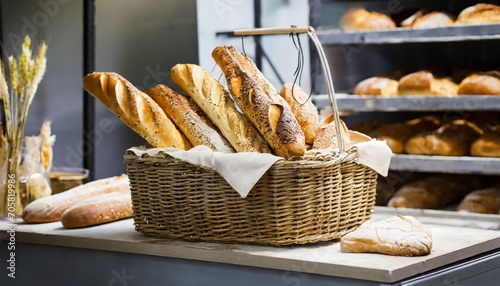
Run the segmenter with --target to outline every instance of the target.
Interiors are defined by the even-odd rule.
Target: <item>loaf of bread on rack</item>
[[[344,252],[367,253],[375,253],[399,256],[420,256],[429,254],[432,249],[432,236],[431,231],[411,216],[398,215],[374,222],[368,221],[361,225],[358,229],[343,236],[340,241],[340,249]]]
[[[384,14],[377,12],[372,11],[368,11],[364,8],[360,7],[354,7],[347,10],[343,15],[340,20],[339,25],[341,29],[345,31],[368,30],[381,30],[397,28],[395,22],[388,16]]]
[[[473,141],[483,134],[483,131],[474,124],[465,120],[456,120],[445,124],[435,131],[420,133],[409,138],[405,144],[405,151],[409,154],[430,155],[453,156],[461,156],[468,155],[470,147]]]
[[[269,144],[276,155],[286,158],[304,155],[306,149],[305,136],[295,116],[286,102],[275,90],[258,69],[253,61],[245,55],[241,53],[233,46],[218,46],[212,51],[212,56],[225,75],[229,90],[236,103],[241,109],[248,119],[252,122]]]
[[[496,23],[500,22],[500,6],[495,5],[493,4],[479,3],[475,5],[466,8],[460,12],[455,23],[460,24],[481,24]]]
[[[400,26],[406,28],[433,28],[450,26],[455,23],[454,19],[446,13],[439,11],[430,11],[418,10],[418,11],[400,23]]]
[[[101,195],[100,195],[83,200],[76,203],[65,211],[62,215],[61,222],[65,228],[79,228],[102,224],[115,221],[122,219],[131,217],[133,213],[132,207],[131,192],[113,192]]]
[[[480,213],[487,214],[500,214],[500,185],[496,186],[492,186],[487,188],[475,190],[467,195],[465,197],[460,203],[457,208],[457,211],[466,212]]]
[[[403,122],[397,122],[395,123],[390,123],[382,124],[374,130],[368,133],[369,136],[385,142],[389,147],[393,153],[404,153],[404,149],[405,143],[410,137],[414,135],[414,131],[411,126]]]
[[[496,71],[492,71],[484,73],[475,73],[468,76],[461,81],[458,88],[458,94],[465,95],[500,95],[500,72]]]
[[[358,83],[355,87],[353,93],[356,95],[364,95],[385,96],[394,96],[398,95],[398,90],[399,82],[393,79],[386,77],[370,77]]]
[[[339,138],[337,135],[334,116],[330,115],[323,120],[322,121],[319,127],[316,131],[315,140],[312,146],[312,149],[320,150],[327,149],[337,149],[339,146],[338,142]],[[344,143],[348,144],[351,142],[349,130],[344,122],[345,121],[340,120],[340,125],[341,139]]]
[[[470,150],[470,154],[473,156],[488,157],[500,157],[500,124],[495,126],[488,129],[478,138],[472,142]]]
[[[434,209],[442,208],[459,201],[470,192],[482,186],[482,182],[479,178],[465,175],[452,175],[445,174],[441,175],[435,175],[431,176],[405,184],[399,189],[395,193],[388,203],[388,207],[405,208]]]
[[[457,94],[458,85],[448,78],[435,78],[431,72],[425,71],[419,71],[417,72],[411,73],[403,77],[399,80],[398,93],[400,95],[422,95],[445,96],[452,96]]]
[[[286,101],[289,105],[297,120],[300,125],[305,136],[305,140],[307,144],[313,144],[315,137],[315,133],[318,128],[320,124],[319,119],[319,115],[318,111],[316,107],[310,99],[308,94],[304,92],[300,86],[289,83],[285,83],[281,89],[280,94]]]
[[[130,193],[129,181],[127,175],[121,175],[94,181],[75,187],[69,190],[36,200],[30,203],[24,208],[22,217],[25,222],[30,223],[39,223],[57,221],[61,220],[62,214],[69,208],[78,202],[95,196],[113,192],[126,193]]]
[[[428,132],[436,130],[441,126],[442,126],[442,119],[439,117],[435,115],[426,115],[405,121],[405,124],[409,126],[413,129],[415,133],[419,133]]]
[[[167,86],[162,84],[156,86],[146,91],[146,92],[163,110],[173,122],[183,133],[193,146],[204,145],[215,151],[227,153],[233,153],[234,150],[227,140],[215,129],[206,123],[207,121],[204,115],[196,112],[191,106],[188,99]]]
[[[107,72],[95,72],[85,76],[83,82],[84,87],[89,93],[95,97],[117,116],[127,125],[142,137],[153,147],[173,147],[182,150],[186,150],[190,149],[191,145],[184,135],[176,127],[157,103],[147,95],[141,91],[117,73]]]
[[[223,135],[237,152],[248,152],[271,153],[271,149],[265,139],[246,117],[238,111],[235,104],[226,90],[210,73],[200,66],[192,64],[178,64],[171,68],[171,77],[174,83],[182,89],[186,93],[217,127]]]

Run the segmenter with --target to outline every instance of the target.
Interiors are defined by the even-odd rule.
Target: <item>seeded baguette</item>
[[[62,215],[61,222],[65,228],[73,228],[86,227],[111,222],[130,217],[133,215],[131,196],[130,192],[120,193],[122,192],[112,192],[83,200],[75,204],[66,210]]]
[[[271,153],[271,149],[266,141],[259,132],[246,117],[237,110],[235,104],[226,90],[210,73],[201,67],[193,64],[177,64],[171,70],[171,75],[173,82],[183,90],[197,105],[218,128],[222,134],[230,143],[237,152],[248,152]]]
[[[126,124],[141,136],[154,148],[171,147],[183,150],[191,149],[191,145],[184,135],[176,127],[157,103],[147,95],[139,90],[124,78],[118,74],[109,72],[94,72],[84,77],[83,84],[86,90],[104,104],[107,108],[121,119]]]
[[[30,203],[24,208],[23,215],[23,220],[28,223],[40,223],[57,221],[61,220],[62,214],[69,208],[78,202],[91,197],[113,192],[120,192],[125,193],[130,191],[129,183],[127,175],[121,175],[94,181],[78,186],[66,191],[36,200]]]
[[[236,103],[241,109],[246,116],[255,126],[270,145],[276,155],[286,158],[304,155],[306,150],[305,137],[303,132],[297,120],[285,100],[278,95],[275,89],[271,87],[267,80],[263,79],[263,76],[251,59],[237,51],[234,46],[218,46],[212,51],[212,56],[225,75],[229,91]]]
[[[229,153],[233,153],[234,150],[224,137],[219,134],[218,131],[206,124],[206,120],[202,118],[203,114],[198,113],[191,108],[188,99],[165,85],[160,84],[145,92],[165,111],[168,116],[183,133],[193,146],[204,145],[215,151]]]

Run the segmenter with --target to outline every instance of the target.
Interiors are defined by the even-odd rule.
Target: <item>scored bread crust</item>
[[[85,76],[83,82],[84,88],[92,95],[100,101],[112,112],[116,115],[128,126],[141,136],[154,148],[172,147],[182,150],[187,150],[191,148],[191,145],[184,135],[176,127],[157,103],[146,94],[139,90],[129,82],[117,73],[107,72],[95,72]]]
[[[315,133],[319,126],[319,114],[317,109],[311,100],[309,100],[309,96],[298,86],[291,83],[286,83],[281,87],[280,95],[283,97],[290,107],[301,127],[303,131],[305,136],[305,140],[307,144],[313,144],[315,137]]]
[[[188,99],[167,86],[162,84],[160,84],[146,91],[147,94],[164,110],[167,115],[183,133],[193,146],[202,145],[206,146],[215,151],[228,153],[232,153],[235,151],[228,142],[212,127],[205,123],[207,120],[202,118],[203,114],[198,113],[192,109]]]
[[[204,111],[213,124],[217,126],[222,134],[230,143],[237,152],[248,152],[271,153],[269,145],[258,131],[246,117],[237,110],[235,105],[229,94],[224,88],[210,73],[200,66],[192,64],[178,64],[171,68],[171,77],[174,83],[182,89],[197,105],[203,111]]]
[[[263,76],[248,57],[242,54],[233,46],[218,46],[212,51],[212,56],[225,75],[229,90],[235,101],[243,112],[260,132],[272,148],[276,155],[286,158],[304,155],[306,148],[304,132],[302,130],[295,116],[286,102],[267,81],[262,80]]]

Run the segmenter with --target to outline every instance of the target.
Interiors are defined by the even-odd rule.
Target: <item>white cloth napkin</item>
[[[157,148],[144,150],[140,148],[132,148],[128,149],[138,156],[141,156],[146,153],[150,156],[155,156],[161,151],[173,157],[191,164],[206,167],[216,171],[239,193],[242,198],[245,198],[253,187],[264,174],[274,163],[284,158],[269,154],[252,152],[238,153],[227,153],[215,152],[205,146],[197,146],[187,151],[170,148]],[[373,169],[382,176],[387,176],[390,160],[392,153],[387,144],[381,141],[373,140],[355,144],[348,148],[356,148],[358,153],[355,160],[358,164],[362,164]],[[325,152],[331,152],[331,150],[325,150]]]

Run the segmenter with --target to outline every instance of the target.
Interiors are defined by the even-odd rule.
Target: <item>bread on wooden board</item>
[[[107,72],[94,72],[85,76],[83,82],[84,88],[106,106],[112,112],[116,115],[127,125],[141,136],[154,148],[171,147],[183,150],[191,149],[191,145],[184,135],[175,126],[156,102],[117,73]]]
[[[309,98],[309,95],[303,91],[301,87],[297,85],[293,85],[292,83],[285,83],[281,89],[280,94],[286,101],[290,107],[295,116],[303,131],[305,136],[305,140],[307,144],[314,144],[315,133],[320,124],[319,119],[319,114],[317,108]]]
[[[212,56],[225,75],[229,91],[236,103],[247,117],[259,131],[269,144],[276,155],[286,158],[304,155],[306,149],[305,136],[295,116],[286,102],[268,82],[257,68],[252,60],[245,55],[241,53],[233,46],[218,46],[212,51]]]
[[[378,30],[391,29],[396,28],[395,22],[388,16],[379,12],[369,11],[362,7],[352,7],[347,10],[342,16],[339,22],[340,29],[347,31],[368,30]]]
[[[340,241],[340,249],[344,252],[375,253],[399,256],[420,256],[430,254],[433,245],[431,231],[411,216],[396,215],[376,222],[368,221],[361,225],[358,229],[343,236]]]
[[[61,220],[62,215],[65,211],[76,203],[85,199],[107,193],[114,192],[120,192],[125,193],[130,191],[129,183],[127,175],[120,175],[90,182],[73,188],[69,190],[36,200],[30,203],[24,208],[22,217],[25,222],[30,223],[39,223],[57,221]]]
[[[113,192],[88,198],[76,203],[65,211],[62,215],[61,222],[65,228],[75,228],[86,227],[110,222],[131,217],[133,213],[131,196],[130,192]]]
[[[215,151],[227,153],[233,153],[234,150],[227,140],[215,129],[206,123],[205,115],[196,112],[191,106],[188,99],[167,86],[162,84],[156,86],[146,91],[146,92],[163,110],[167,115],[182,132],[193,146],[204,145]]]
[[[266,141],[259,132],[245,116],[237,110],[236,106],[229,94],[225,89],[210,73],[200,66],[192,64],[178,64],[171,68],[171,77],[174,83],[182,89],[196,104],[218,128],[222,134],[230,143],[237,152],[248,152],[271,153],[271,149]]]

